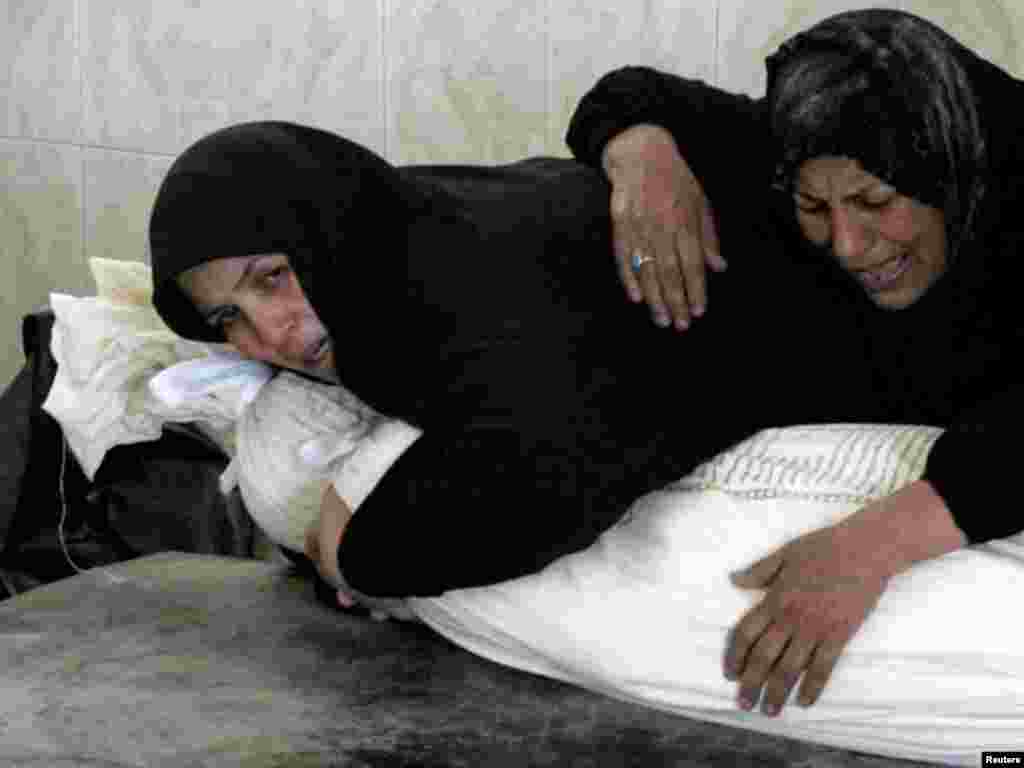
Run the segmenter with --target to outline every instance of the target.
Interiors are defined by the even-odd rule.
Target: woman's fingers
[[[680,313],[673,314],[678,326],[681,322],[685,329],[692,317],[701,317],[704,313],[707,302],[705,276],[704,252],[698,236],[691,229],[681,228],[675,240],[676,258],[678,268],[676,278],[679,282],[679,292],[684,297]]]
[[[849,638],[845,637],[824,643],[819,646],[809,664],[799,691],[798,702],[801,706],[808,707],[812,705],[817,701],[827,684],[838,662],[844,648]]]
[[[306,529],[304,536],[304,553],[311,561],[322,578],[333,586],[339,586],[329,580],[327,570],[321,562],[321,522],[318,521]],[[336,589],[336,600],[340,606],[347,609],[354,607],[355,601],[345,589]]]
[[[772,581],[778,574],[785,562],[786,545],[780,548],[743,569],[735,571],[730,574],[730,579],[735,586],[745,589],[762,589],[768,587]]]
[[[764,683],[764,691],[761,711],[768,716],[777,715],[785,705],[796,683],[812,661],[815,654],[815,646],[805,638],[798,635],[790,637],[784,654],[778,659]]]
[[[603,163],[612,185],[611,208],[615,254],[624,288],[631,299],[646,301],[656,323],[664,328],[674,324],[677,329],[684,330],[707,309],[705,266],[723,268],[713,218],[701,186],[680,154],[670,133],[657,126],[638,125],[624,131],[606,146]]]
[[[339,496],[330,483],[325,483],[321,501],[319,518],[305,530],[304,551],[316,567],[322,578],[333,586],[340,589],[344,584],[337,559],[340,543],[344,530],[352,516],[352,512],[344,500]],[[339,601],[344,605],[344,599],[339,592]]]
[[[850,517],[845,524],[807,532],[745,569],[730,575],[736,587],[766,589],[763,599],[738,622],[728,642],[725,663],[726,678],[740,681],[739,705],[751,709],[764,689],[763,712],[773,715],[781,710],[800,675],[804,675],[797,702],[808,707],[818,699],[832,675],[842,651],[875,606],[894,570],[877,562],[878,536],[867,537],[859,547],[850,536]]]
[[[644,217],[636,208],[635,190],[627,185],[620,184],[613,187],[612,208],[614,247],[621,280],[630,300],[636,303],[643,301],[648,305],[654,322],[663,328],[670,323],[670,314],[662,295],[662,288],[657,269],[662,260],[657,254],[661,249],[653,241],[644,227]]]
[[[645,300],[651,312],[652,320],[660,327],[667,327],[671,322],[669,311],[663,299],[661,281],[659,273],[659,260],[655,257],[650,256],[648,252],[639,248],[634,255],[634,264],[638,267],[635,271]]]
[[[613,247],[621,281],[630,301],[638,303],[644,300],[644,295],[638,278],[634,271],[633,261],[636,251],[632,220],[627,214],[628,206],[628,193],[623,186],[615,186],[612,193],[611,204],[613,235]]]
[[[750,647],[743,669],[738,696],[739,707],[748,710],[753,709],[759,700],[762,686],[789,643],[789,634],[781,626],[770,624]]]
[[[729,635],[724,662],[724,673],[726,678],[730,680],[738,680],[745,672],[748,655],[755,644],[771,624],[771,617],[761,604],[750,610],[733,629]]]
[[[728,265],[721,253],[721,251],[713,209],[705,197],[703,203],[703,209],[701,213],[701,241],[704,247],[705,259],[708,267],[717,272],[725,271]]]

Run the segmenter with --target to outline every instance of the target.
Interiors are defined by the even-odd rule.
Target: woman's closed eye
[[[828,205],[822,201],[797,194],[794,198],[797,209],[802,213],[812,215],[820,214],[827,212]]]
[[[206,316],[206,321],[211,327],[226,331],[230,326],[238,317],[240,313],[240,309],[236,306],[223,306],[218,308]]]
[[[893,202],[894,196],[877,197],[873,196],[856,196],[851,201],[855,206],[871,211],[883,210]],[[819,215],[828,213],[829,205],[821,201],[815,201],[798,195],[795,199],[797,210],[806,215]]]
[[[856,198],[857,204],[866,209],[871,210],[881,210],[888,206],[893,201],[894,195],[864,195]]]
[[[260,289],[266,291],[272,291],[282,286],[286,281],[290,272],[289,265],[280,265],[262,272],[256,276],[255,282]]]

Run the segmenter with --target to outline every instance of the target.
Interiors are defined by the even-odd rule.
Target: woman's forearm
[[[889,577],[907,569],[916,563],[935,558],[968,545],[967,538],[957,525],[945,502],[928,481],[919,479],[892,494],[864,507],[836,526],[848,540],[849,546],[870,553],[880,575]]]

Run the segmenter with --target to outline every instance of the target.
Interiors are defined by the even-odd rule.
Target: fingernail
[[[738,702],[739,707],[744,710],[748,711],[752,709],[754,705],[754,703],[750,698],[746,697],[741,697]]]
[[[762,712],[767,716],[776,716],[779,712],[779,707],[775,704],[771,704],[765,703],[762,708]]]
[[[681,319],[676,321],[676,329],[680,331],[686,331],[689,327],[689,322],[685,320]]]
[[[702,305],[698,304],[693,307],[693,314],[698,317],[703,316],[706,308]]]

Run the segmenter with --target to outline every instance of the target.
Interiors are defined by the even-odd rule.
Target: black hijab
[[[395,266],[395,248],[405,248],[408,224],[429,207],[426,191],[404,179],[395,168],[368,149],[320,129],[281,122],[256,122],[227,127],[196,142],[173,163],[159,190],[150,221],[149,232],[155,308],[167,325],[182,337],[205,341],[224,341],[222,333],[206,324],[174,279],[188,269],[218,258],[281,252],[286,254],[316,312],[326,324],[344,286],[380,286]],[[353,317],[358,314],[359,291],[345,292]]]
[[[409,386],[409,371],[437,367],[417,358],[436,346],[441,330],[430,327],[429,314],[409,311],[411,289],[406,269],[411,240],[439,240],[439,230],[451,238],[460,209],[453,197],[395,168],[368,149],[323,130],[282,122],[255,122],[226,128],[197,141],[174,162],[159,190],[149,227],[155,310],[172,330],[185,338],[214,342],[225,341],[222,332],[207,325],[174,279],[185,270],[218,258],[284,252],[312,307],[334,341],[337,373],[346,386],[377,410],[422,425],[426,385],[419,389]],[[414,315],[421,320],[412,330],[401,319]]]
[[[973,374],[996,366],[999,345],[994,339],[1016,332],[1017,319],[1006,315],[1013,302],[1005,294],[1016,281],[1006,275],[1018,272],[1010,244],[1021,241],[1015,210],[1022,186],[1022,121],[1017,110],[1007,107],[1024,97],[1023,84],[978,56],[930,22],[899,10],[873,9],[840,13],[791,38],[768,61],[768,109],[777,146],[776,187],[788,192],[800,163],[817,155],[838,155],[856,158],[866,170],[891,184],[897,191],[944,211],[951,266],[915,304],[898,311],[877,308],[830,258],[809,244],[810,261],[818,262],[848,304],[851,317],[864,328],[865,355],[878,373],[875,389],[891,404],[892,419],[947,424]]]

